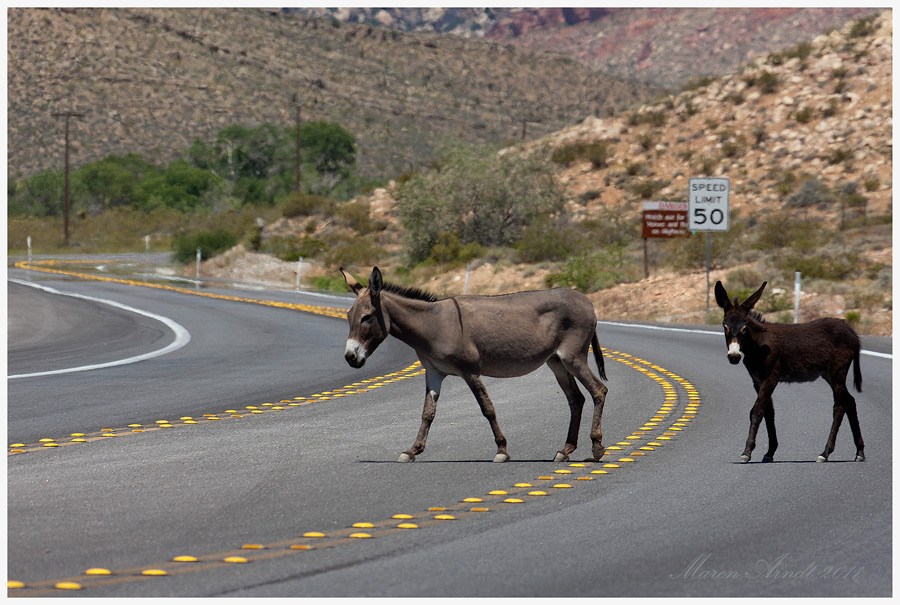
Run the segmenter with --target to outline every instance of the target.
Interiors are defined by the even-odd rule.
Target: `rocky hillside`
[[[521,47],[560,53],[576,58],[601,74],[642,81],[665,87],[680,87],[686,80],[709,75],[720,76],[731,72],[755,54],[791,45],[802,39],[808,39],[870,12],[874,9],[857,7],[829,8],[788,7],[784,8],[510,8],[370,8],[297,8],[306,13],[352,23],[366,23],[401,31],[429,31],[508,42]]]
[[[892,218],[892,25],[890,11],[873,21],[854,21],[840,29],[785,50],[758,55],[734,73],[703,86],[607,119],[592,118],[527,144],[526,151],[548,154],[580,143],[601,142],[609,148],[608,161],[602,166],[577,158],[559,172],[569,194],[569,213],[577,218],[600,217],[611,210],[635,224],[644,199],[685,201],[690,176],[727,176],[731,184],[732,232],[714,235],[718,242],[732,242],[726,254],[714,260],[712,279],[726,279],[738,269],[751,281],[767,279],[773,288],[790,288],[781,261],[788,253],[835,263],[855,258],[852,277],[835,280],[804,279],[803,320],[854,313],[861,331],[874,334],[891,334]],[[653,261],[663,266],[645,280],[615,286],[590,295],[601,317],[612,319],[705,322],[705,277],[701,264],[689,272],[665,269],[663,243],[651,242]],[[552,267],[514,265],[483,260],[474,263],[468,292],[486,294],[540,287]],[[465,269],[457,269],[421,279],[418,284],[440,293],[461,293]],[[374,192],[370,200],[374,214],[391,216],[392,187]],[[293,264],[283,263],[280,276],[269,266],[267,280],[293,283]],[[779,243],[780,232],[788,233],[799,225],[806,231],[792,235],[809,241],[799,253],[790,238]],[[210,271],[223,275],[240,264],[234,254],[227,262],[210,263]],[[271,227],[282,235],[290,230],[291,223],[285,220]],[[309,266],[304,275],[331,271],[330,267]],[[772,240],[764,251],[758,248],[764,231]],[[640,246],[630,250],[632,263],[640,263]],[[821,235],[808,231],[820,225]]]
[[[7,13],[8,55],[8,158],[10,170],[23,176],[62,165],[64,123],[52,113],[71,112],[85,114],[71,122],[72,161],[75,166],[113,153],[139,152],[152,161],[167,162],[199,138],[211,140],[221,128],[235,123],[253,127],[265,122],[288,126],[294,125],[297,95],[303,120],[335,120],[357,136],[359,162],[368,176],[395,175],[428,162],[432,147],[449,134],[473,141],[504,142],[520,138],[525,119],[529,138],[544,135],[592,115],[623,107],[658,93],[651,87],[605,78],[600,82],[587,66],[564,56],[520,49],[505,43],[422,33],[406,33],[264,9],[49,8],[10,8]]]

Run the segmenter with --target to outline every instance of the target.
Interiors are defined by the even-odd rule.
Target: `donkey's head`
[[[342,268],[340,270],[350,290],[356,294],[357,298],[348,313],[350,330],[345,350],[345,358],[350,366],[361,369],[366,360],[387,337],[390,330],[389,321],[385,319],[381,306],[381,292],[384,285],[381,272],[378,267],[374,267],[367,287],[363,286]]]
[[[738,302],[738,297],[734,297],[732,302],[720,280],[716,282],[715,289],[716,302],[724,309],[723,327],[728,349],[727,355],[729,360],[732,364],[738,364],[741,360],[742,350],[745,344],[752,340],[752,330],[760,327],[755,323],[759,316],[755,313],[751,314],[752,309],[761,296],[767,282],[763,282],[762,286],[742,303]]]

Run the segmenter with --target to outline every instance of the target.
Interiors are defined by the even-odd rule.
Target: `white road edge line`
[[[598,320],[598,324],[609,325],[630,328],[639,328],[653,330],[702,334],[717,336],[722,336],[718,331],[681,328],[626,323]],[[892,353],[885,353],[866,350],[864,349],[860,351],[863,354],[881,358],[892,359]]]
[[[141,315],[162,322],[175,333],[175,340],[167,346],[155,351],[132,357],[110,362],[49,371],[6,376],[10,380],[20,378],[27,378],[87,371],[131,364],[164,355],[175,351],[187,345],[191,339],[189,331],[179,324],[169,318],[122,304],[114,301],[78,294],[65,292],[49,287],[15,279],[9,279],[8,281],[22,285],[37,288],[53,294],[73,297],[108,305]]]

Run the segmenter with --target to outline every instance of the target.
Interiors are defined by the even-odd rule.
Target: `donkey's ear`
[[[339,269],[343,276],[347,285],[352,292],[358,295],[363,288],[363,287],[353,276],[348,273],[342,268]]]
[[[728,310],[733,306],[724,287],[721,282],[722,281],[717,281],[714,288],[716,300],[719,306],[723,308],[726,312]]]
[[[371,296],[377,296],[383,288],[383,280],[381,272],[379,268],[375,266],[372,271],[368,286]]]
[[[760,288],[745,300],[741,305],[744,309],[748,312],[753,308],[760,298],[768,282],[764,281]]]

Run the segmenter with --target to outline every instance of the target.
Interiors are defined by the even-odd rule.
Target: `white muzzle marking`
[[[348,339],[345,349],[345,357],[350,363],[356,367],[361,367],[366,358],[366,352],[361,343],[353,339]]]
[[[741,350],[740,345],[737,341],[731,341],[729,344],[727,354],[728,358],[733,362],[731,363],[737,363],[740,359],[742,354]]]

